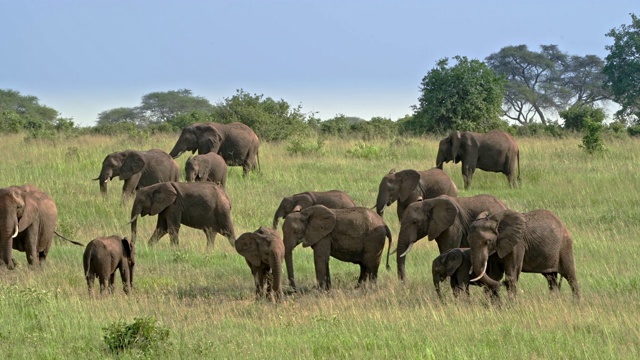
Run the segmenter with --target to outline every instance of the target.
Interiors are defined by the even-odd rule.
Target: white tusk
[[[131,224],[132,223],[137,219],[138,215],[136,215],[132,217],[128,224]]]
[[[400,257],[404,257],[409,253],[412,248],[414,243],[412,243],[414,242],[410,243],[407,249],[404,253],[400,255]]]
[[[477,281],[482,278],[485,274],[487,266],[487,263],[486,260],[482,270],[481,274],[477,277],[473,279],[470,280],[470,282],[474,282]]]
[[[18,232],[19,228],[18,230],[18,225],[16,225],[15,228],[15,232],[11,237],[11,238],[15,238],[18,234],[19,230]]]

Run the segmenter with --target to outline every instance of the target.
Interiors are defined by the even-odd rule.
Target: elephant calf
[[[215,153],[207,153],[188,158],[185,164],[186,182],[205,181],[209,181],[220,184],[222,187],[226,187],[227,173],[227,165],[222,157]]]
[[[284,243],[278,232],[263,226],[253,232],[248,232],[243,234],[236,240],[235,245],[237,252],[244,257],[251,270],[255,282],[257,298],[267,295],[270,297],[272,302],[281,299],[283,294],[281,284],[282,268],[282,264],[284,256]],[[265,292],[265,282],[267,287]]]
[[[476,277],[471,270],[472,266],[471,259],[471,250],[468,248],[454,248],[436,257],[432,263],[432,273],[434,285],[438,296],[442,297],[440,283],[444,281],[448,276],[450,279],[450,285],[456,298],[462,290],[469,296],[469,285],[473,285],[482,286],[483,284],[479,282],[474,282],[470,281],[472,276]],[[503,275],[502,269],[496,264],[491,263],[487,270],[489,277],[496,281],[500,281]]]
[[[110,294],[114,289],[115,270],[119,269],[121,276],[125,293],[129,294],[133,286],[133,278],[135,262],[135,245],[128,239],[115,235],[107,237],[100,237],[93,240],[86,246],[83,257],[83,266],[90,296],[93,294],[93,286],[95,277],[99,278],[101,295],[107,288]]]

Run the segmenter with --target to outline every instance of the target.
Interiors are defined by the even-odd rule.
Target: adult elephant
[[[202,181],[209,181],[220,184],[224,188],[226,188],[227,172],[227,166],[223,158],[219,155],[215,153],[207,153],[188,158],[185,164],[185,173],[187,182]]]
[[[469,188],[476,168],[486,171],[503,173],[507,176],[510,186],[515,187],[520,181],[519,148],[513,137],[503,131],[491,131],[487,133],[463,132],[455,131],[440,141],[436,162],[436,167],[442,169],[444,163],[452,161],[455,163],[462,162],[462,172],[465,190]],[[516,180],[516,165],[517,167],[517,183]]]
[[[302,242],[304,247],[312,247],[314,254],[314,260],[316,276],[319,288],[327,290],[331,288],[331,282],[329,268],[329,258],[333,257],[342,261],[354,263],[360,265],[360,275],[358,279],[358,286],[362,285],[367,280],[375,284],[386,237],[391,248],[392,237],[389,229],[385,224],[382,218],[370,209],[362,207],[353,207],[345,209],[330,209],[322,205],[314,205],[299,212],[295,212],[286,216],[283,227],[285,254],[290,253],[297,244]],[[295,290],[295,284],[292,263],[287,262],[287,271],[290,284]],[[387,256],[387,268],[389,268],[389,250]]]
[[[314,205],[323,205],[331,209],[339,209],[348,208],[356,206],[353,200],[345,192],[338,190],[332,190],[323,192],[309,191],[292,195],[283,198],[273,217],[273,228],[276,229],[280,218],[285,218],[288,214],[302,210]]]
[[[454,197],[458,196],[458,189],[446,172],[437,168],[433,168],[425,171],[418,171],[409,169],[396,172],[394,168],[386,175],[385,175],[380,183],[376,204],[376,212],[381,216],[383,216],[385,208],[397,200],[397,216],[400,221],[407,206],[412,203],[421,200],[433,198],[442,195],[448,195]]]
[[[15,268],[15,263],[12,257],[12,250],[17,250],[26,253],[28,264],[36,266],[44,263],[51,246],[57,220],[57,209],[53,200],[49,195],[33,185],[23,185],[21,186],[12,186],[0,189],[0,267]],[[82,244],[63,238],[77,245]]]
[[[225,160],[227,165],[232,166],[243,166],[243,175],[246,177],[249,171],[257,168],[259,163],[258,155],[260,142],[254,131],[247,126],[238,122],[229,124],[213,123],[196,123],[183,128],[179,138],[170,153],[173,158],[176,158],[186,151],[192,151],[193,154],[197,150],[199,154],[205,154],[211,152],[217,153]]]
[[[560,219],[553,213],[547,210],[540,209],[525,213],[521,213],[511,210],[480,214],[471,225],[468,238],[472,259],[472,267],[475,273],[480,275],[470,281],[478,280],[497,290],[501,284],[486,276],[487,261],[492,254],[497,254],[503,266],[505,273],[505,284],[511,296],[515,296],[517,292],[517,284],[521,272],[536,273],[543,274],[547,279],[550,290],[558,290],[557,273],[567,279],[575,297],[579,297],[579,287],[576,275],[573,251],[573,241],[568,231]]]
[[[441,254],[451,249],[468,247],[467,236],[469,227],[479,214],[485,211],[494,212],[502,211],[507,208],[502,202],[492,195],[483,194],[470,197],[452,197],[445,195],[410,204],[407,208],[402,217],[397,249],[397,269],[399,279],[403,281],[407,278],[405,269],[406,257],[415,242],[427,236],[429,240],[435,240],[438,246],[439,252]]]
[[[154,245],[160,238],[169,233],[172,244],[179,245],[179,240],[178,234],[181,224],[194,228],[203,230],[207,239],[207,246],[212,248],[214,244],[216,233],[220,233],[227,238],[232,246],[234,246],[235,234],[231,216],[231,202],[224,189],[215,183],[207,182],[179,183],[173,182],[165,182],[146,187],[138,190],[132,207],[130,224],[132,235],[131,240],[135,242],[137,235],[137,220],[139,216],[151,216],[158,215],[156,228],[149,241],[149,245]]]
[[[123,190],[123,196],[126,197],[135,195],[135,191],[140,188],[158,183],[169,181],[179,181],[180,175],[179,167],[172,157],[162,150],[157,149],[153,149],[146,151],[128,150],[111,153],[105,157],[99,177],[93,180],[98,180],[100,184],[100,190],[103,195],[107,195],[107,182],[117,176],[124,181]]]

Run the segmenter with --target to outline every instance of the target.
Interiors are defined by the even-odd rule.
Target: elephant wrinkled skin
[[[431,240],[436,240],[440,254],[454,248],[468,247],[467,238],[467,233],[470,225],[481,212],[488,211],[496,212],[506,209],[505,205],[494,196],[483,194],[470,197],[462,197],[458,198],[445,195],[410,204],[405,211],[401,223],[400,233],[398,237],[397,260],[398,277],[404,281],[406,277],[405,268],[406,256],[415,242],[426,236]]]
[[[227,172],[227,165],[222,157],[215,153],[211,152],[206,154],[198,155],[188,158],[185,164],[186,182],[204,181],[208,181],[220,184],[224,188],[226,188]]]
[[[469,188],[476,168],[486,171],[503,173],[507,176],[510,186],[515,188],[520,181],[519,148],[512,136],[502,131],[491,131],[484,134],[480,133],[455,131],[440,141],[436,162],[436,167],[442,169],[444,163],[452,161],[455,163],[462,162],[462,172],[465,190]],[[518,172],[516,181],[516,166]]]
[[[169,233],[172,244],[178,245],[179,241],[178,233],[181,224],[194,228],[203,230],[207,239],[207,246],[212,248],[214,244],[216,233],[220,233],[227,238],[233,247],[235,240],[234,228],[231,217],[231,201],[222,187],[214,183],[208,182],[179,183],[171,182],[166,182],[149,186],[138,190],[132,207],[130,224],[131,222],[132,241],[136,242],[137,230],[137,220],[139,216],[151,216],[158,215],[156,228],[149,241],[149,245],[154,245],[160,238]]]
[[[83,256],[83,262],[84,272],[87,283],[89,295],[93,295],[93,285],[96,277],[98,277],[100,285],[100,293],[102,294],[106,291],[113,293],[114,288],[115,272],[119,269],[123,285],[123,289],[126,294],[130,293],[133,287],[133,279],[135,263],[135,245],[128,239],[115,235],[107,237],[100,237],[93,240],[87,244]]]
[[[170,153],[173,158],[176,158],[186,151],[198,152],[200,154],[205,154],[211,152],[219,154],[226,162],[227,166],[243,166],[243,175],[246,177],[250,171],[258,168],[259,164],[259,160],[258,156],[260,143],[258,138],[254,131],[244,124],[237,122],[228,124],[214,123],[196,123],[183,128],[179,138]]]
[[[433,198],[442,195],[448,195],[454,197],[458,196],[458,190],[456,186],[450,178],[443,170],[436,168],[423,171],[418,171],[409,169],[396,172],[394,168],[384,176],[380,184],[376,204],[376,212],[381,216],[383,216],[385,208],[397,200],[397,216],[400,221],[407,206],[412,203],[421,200]]]
[[[275,230],[263,226],[253,232],[248,232],[241,235],[235,242],[235,247],[238,253],[244,257],[251,270],[254,279],[256,295],[257,298],[268,295],[273,303],[282,299],[283,295],[281,283],[282,273],[282,264],[284,256],[284,243],[279,233]]]
[[[354,263],[360,265],[360,275],[358,281],[358,286],[363,285],[366,280],[375,283],[386,238],[388,238],[390,248],[392,240],[390,231],[380,216],[370,209],[362,207],[353,207],[345,209],[330,209],[322,205],[314,205],[301,211],[289,214],[285,219],[283,226],[285,253],[291,252],[298,243],[303,242],[303,247],[312,247],[314,254],[314,262],[318,287],[327,290],[331,288],[331,282],[329,268],[329,258],[333,257],[342,261]],[[287,263],[287,269],[290,285],[295,289],[292,264]],[[389,250],[387,256],[387,269],[389,257]]]
[[[302,210],[314,205],[323,205],[331,209],[340,209],[354,207],[355,205],[354,201],[346,193],[339,190],[332,190],[322,192],[310,191],[292,195],[283,198],[274,215],[272,228],[277,228],[279,218],[285,218],[288,214]]]
[[[511,210],[480,214],[470,227],[468,239],[472,254],[472,264],[474,272],[480,274],[476,279],[495,289],[499,289],[499,284],[487,277],[484,270],[489,256],[496,253],[505,271],[505,284],[510,295],[515,296],[517,292],[517,284],[521,272],[540,273],[547,279],[550,290],[558,290],[557,273],[567,279],[575,297],[579,297],[579,287],[576,275],[573,251],[573,241],[567,229],[558,217],[548,210],[540,209],[525,213],[521,213]]]
[[[99,177],[93,180],[98,180],[100,184],[100,191],[105,196],[107,192],[107,182],[117,176],[124,181],[123,190],[123,197],[127,197],[134,196],[137,189],[158,183],[169,181],[179,181],[180,175],[180,171],[176,162],[164,151],[157,149],[152,149],[147,151],[127,150],[120,152],[115,152],[107,155],[103,161],[102,168]]]

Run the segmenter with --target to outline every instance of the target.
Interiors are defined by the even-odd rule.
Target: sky
[[[340,114],[368,119],[378,116],[395,120],[413,112],[411,106],[417,104],[420,82],[438,60],[459,55],[481,60],[507,46],[524,44],[537,51],[540,45],[554,44],[570,55],[597,55],[604,59],[612,40],[604,35],[610,30],[631,22],[630,13],[640,14],[640,3],[633,1],[544,0],[482,1],[273,0],[269,1],[224,0],[210,1],[122,0],[0,0],[0,89],[10,89],[38,97],[40,103],[55,109],[81,126],[93,126],[100,112],[119,107],[139,106],[142,96],[151,92],[189,89],[214,104],[234,95],[238,89],[301,106],[303,112],[325,120]]]

